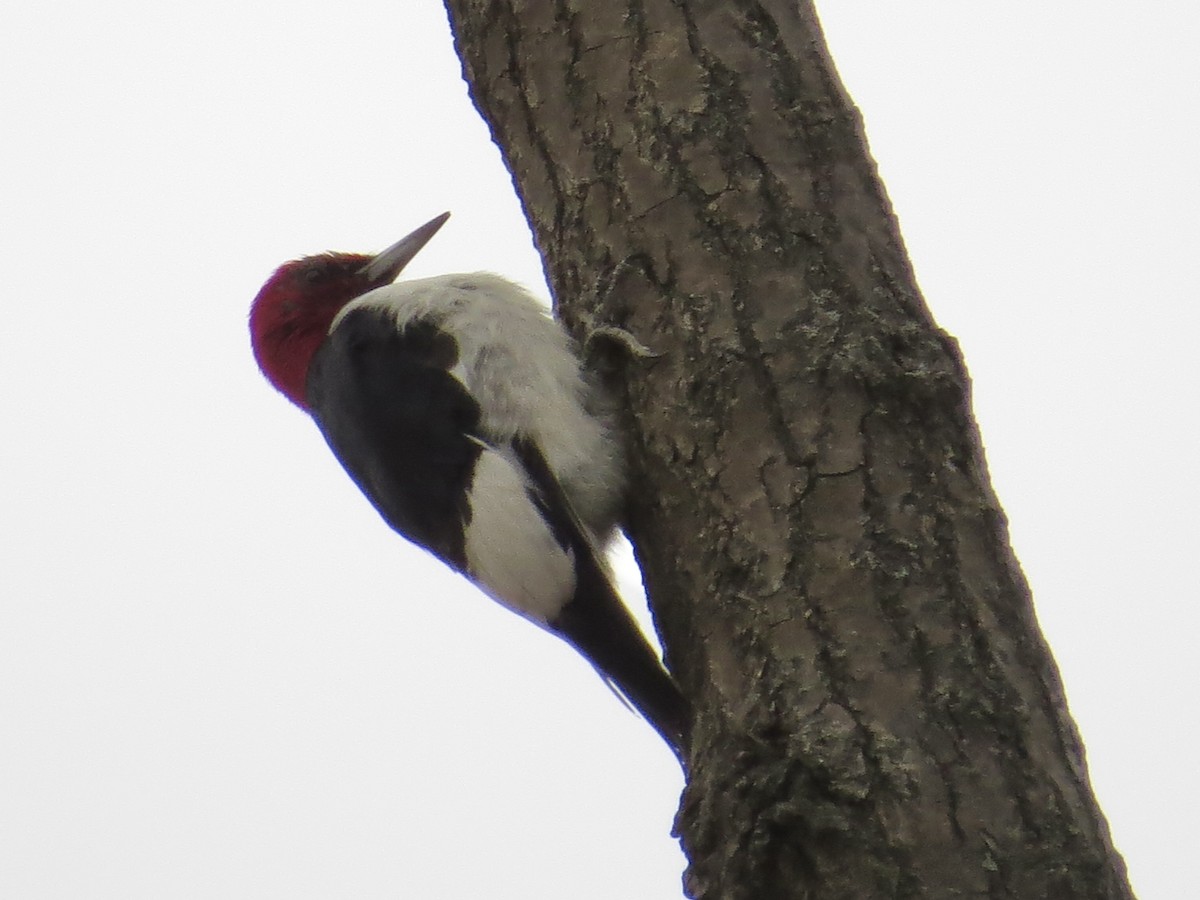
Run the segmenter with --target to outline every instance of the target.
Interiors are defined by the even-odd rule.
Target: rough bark
[[[990,484],[970,407],[968,379],[955,342],[936,327],[917,289],[892,211],[868,154],[859,116],[834,73],[811,2],[792,0],[625,0],[446,0],[472,94],[505,154],[540,247],[561,314],[580,336],[600,325],[624,327],[659,357],[619,356],[634,483],[629,524],[670,666],[698,709],[690,775],[677,825],[690,861],[684,884],[693,898],[1131,897],[1125,875],[1089,786],[1083,753]]]

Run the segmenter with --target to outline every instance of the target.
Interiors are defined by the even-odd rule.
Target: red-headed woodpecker
[[[682,755],[689,719],[687,703],[613,589],[599,550],[615,528],[623,486],[619,447],[606,421],[588,410],[592,395],[565,333],[522,288],[490,273],[456,274],[398,283],[392,281],[447,220],[448,213],[435,218],[375,257],[331,252],[286,263],[265,283],[252,304],[250,326],[254,356],[267,379],[296,405],[310,413],[347,472],[391,527],[470,579],[494,599],[572,644]]]

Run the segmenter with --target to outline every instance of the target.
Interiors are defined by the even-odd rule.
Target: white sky
[[[335,463],[313,425],[262,381],[249,355],[244,316],[258,285],[283,259],[326,249],[377,250],[445,208],[455,215],[409,272],[492,269],[546,291],[509,179],[465,95],[440,4],[432,0],[349,0],[339,3],[219,0],[197,6],[120,0],[109,4],[10,3],[0,35],[0,219],[4,285],[0,359],[0,896],[16,898],[678,898],[682,859],[668,833],[682,781],[656,735],[627,713],[569,649],[488,602],[390,533]],[[1141,898],[1187,898],[1194,887],[1198,659],[1195,576],[1198,404],[1196,250],[1200,235],[1198,31],[1192,4],[1069,0],[1061,4],[832,0],[821,4],[838,66],[860,106],[931,308],[965,348],[994,479],[1088,748],[1094,782]]]

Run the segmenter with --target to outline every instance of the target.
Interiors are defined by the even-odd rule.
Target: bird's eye
[[[303,268],[301,275],[302,279],[309,284],[316,284],[323,280],[327,273],[323,267],[318,265],[310,265]]]

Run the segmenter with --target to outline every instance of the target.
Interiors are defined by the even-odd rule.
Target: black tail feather
[[[599,551],[574,513],[562,489],[540,453],[530,443],[519,438],[514,441],[515,450],[541,496],[536,498],[560,543],[573,553],[576,578],[576,593],[549,627],[582,653],[619,695],[627,700],[663,737],[683,764],[691,725],[691,711],[688,703],[612,585],[608,571],[599,558]]]
[[[689,705],[632,616],[617,596],[599,562],[590,552],[585,559],[576,558],[578,585],[576,595],[551,626],[590,660],[601,674],[663,737],[682,761],[688,742],[691,714]]]

